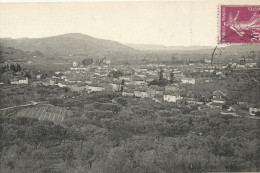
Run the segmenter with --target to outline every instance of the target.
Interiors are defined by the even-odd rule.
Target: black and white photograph
[[[196,172],[260,172],[260,0],[233,0],[137,1],[67,1],[32,1],[0,0],[0,173],[173,173]]]

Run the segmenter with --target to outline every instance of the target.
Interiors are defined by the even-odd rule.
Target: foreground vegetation
[[[65,89],[42,87],[28,89],[26,85],[23,89],[9,88],[4,88],[2,102],[7,106],[7,100],[16,94],[17,98],[38,101],[44,101],[62,107],[68,107],[73,111],[73,115],[67,116],[65,120],[59,124],[47,121],[17,116],[19,109],[0,116],[0,172],[91,172],[95,173],[150,172],[197,172],[220,171],[259,171],[259,120],[222,115],[215,111],[203,108],[199,111],[194,107],[180,107],[174,104],[162,103],[156,103],[148,99],[122,98],[120,94],[105,92],[86,95],[80,95]],[[13,103],[13,99],[8,102]]]

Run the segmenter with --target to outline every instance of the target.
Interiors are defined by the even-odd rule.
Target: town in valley
[[[179,2],[175,1],[111,2],[74,2],[0,3],[0,173],[7,173],[136,173],[228,172],[260,172],[259,148],[260,138],[260,29],[259,1],[246,0],[250,6],[245,6],[245,1],[230,1],[230,4],[218,1],[191,1]]]

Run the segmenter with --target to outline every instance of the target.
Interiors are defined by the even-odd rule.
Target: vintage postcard
[[[0,173],[153,173],[198,172],[260,172],[259,152],[260,116],[260,0],[226,0],[206,1],[202,0],[168,1],[114,1],[48,2],[28,2],[0,0]]]

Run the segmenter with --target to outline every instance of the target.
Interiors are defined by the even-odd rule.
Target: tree
[[[112,70],[114,71],[109,72],[108,76],[111,77],[118,78],[122,76],[123,76],[123,72],[119,70],[118,71]]]
[[[171,59],[172,62],[176,62],[177,58],[178,57],[172,56]]]
[[[123,79],[121,83],[121,88],[120,92],[122,93],[123,92],[125,80]]]
[[[41,80],[45,79],[49,76],[48,75],[44,73],[45,74],[42,74],[40,78],[41,78]]]
[[[26,71],[25,77],[28,77],[26,78],[31,79],[31,75],[27,72]]]
[[[163,69],[161,68],[159,72],[159,81],[162,81],[163,79]]]
[[[16,72],[21,71],[22,68],[21,68],[20,64],[17,63],[16,68]]]
[[[121,104],[122,106],[126,106],[127,104],[127,100],[125,98],[121,97],[120,97],[116,99],[117,103]]]
[[[16,67],[12,64],[11,63],[10,68],[13,72],[14,71],[16,70]]]
[[[93,64],[93,59],[91,58],[86,58],[88,59],[84,59],[82,62],[83,65],[86,66]]]
[[[173,71],[171,71],[170,76],[170,83],[173,83],[175,78],[174,75]]]
[[[3,50],[1,49],[3,49],[1,45],[0,47],[0,63],[4,63],[4,61]]]

